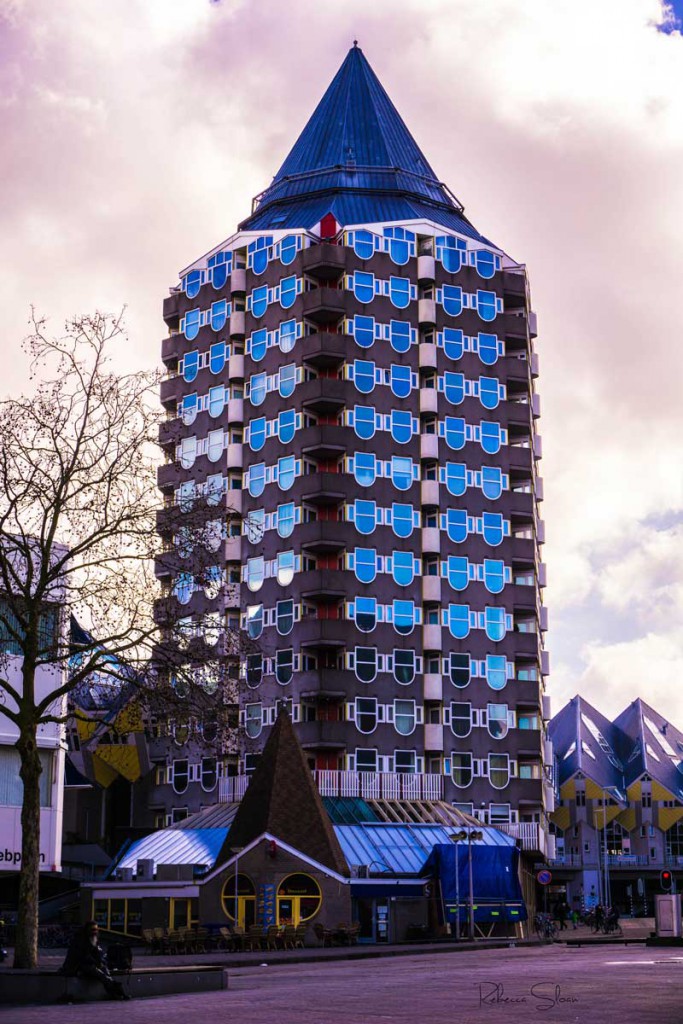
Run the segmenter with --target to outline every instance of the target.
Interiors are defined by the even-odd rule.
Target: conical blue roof
[[[309,228],[330,211],[341,224],[427,218],[477,238],[481,237],[463,215],[463,208],[436,176],[360,49],[354,44],[311,117],[268,188],[255,201],[255,211],[239,227],[257,229],[294,227]]]

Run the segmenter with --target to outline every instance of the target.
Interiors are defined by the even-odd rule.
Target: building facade
[[[619,907],[622,913],[653,916],[654,894],[662,892],[661,871],[670,871],[679,892],[683,883],[683,734],[644,701],[636,699],[612,723],[580,696],[576,696],[551,720],[550,731],[558,767],[559,801],[551,820],[556,834],[556,857],[550,862],[555,884],[564,889],[571,905],[581,909],[599,901]]]
[[[283,701],[322,786],[391,798],[445,799],[489,822],[509,828],[531,850],[547,853],[547,815],[553,804],[547,722],[543,539],[536,334],[526,270],[476,230],[453,195],[436,177],[363,55],[354,45],[280,170],[234,235],[188,266],[164,303],[163,361],[168,374],[160,393],[167,415],[159,437],[167,462],[158,470],[165,506],[158,519],[166,549],[157,570],[165,592],[156,612],[168,645],[214,686],[217,675],[233,680],[240,729],[233,745],[217,755],[223,799],[240,796],[231,777],[250,774]],[[173,787],[177,763],[183,787],[202,773],[180,750],[167,758],[165,782]]]

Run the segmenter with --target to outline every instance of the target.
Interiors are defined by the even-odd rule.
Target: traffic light
[[[670,892],[672,888],[673,882],[672,872],[663,869],[660,873],[660,885],[662,889],[666,892]]]

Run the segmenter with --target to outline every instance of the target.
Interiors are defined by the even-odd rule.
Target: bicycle
[[[554,941],[557,931],[554,921],[550,914],[544,913],[538,913],[535,918],[535,929],[538,936],[541,941]]]

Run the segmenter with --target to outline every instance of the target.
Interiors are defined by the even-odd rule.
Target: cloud
[[[25,367],[18,352],[31,301],[55,323],[81,310],[127,306],[132,343],[119,354],[120,365],[156,366],[162,333],[161,301],[180,268],[232,233],[278,167],[356,37],[435,170],[454,189],[477,227],[529,267],[533,300],[539,316],[543,434],[549,606],[555,687],[604,689],[606,673],[621,672],[637,686],[624,651],[649,652],[638,664],[672,692],[662,710],[683,723],[667,610],[680,600],[675,581],[663,582],[667,557],[677,566],[678,534],[659,538],[656,519],[683,509],[680,463],[682,347],[678,335],[678,287],[683,259],[683,39],[669,24],[666,6],[656,0],[384,0],[323,6],[313,0],[183,0],[120,0],[116,3],[68,0],[54,6],[34,0],[0,0],[0,118],[3,132],[0,254],[6,389],[25,387]]]

